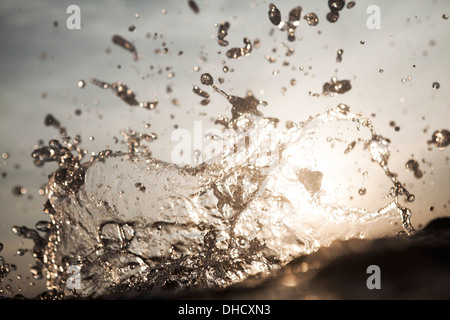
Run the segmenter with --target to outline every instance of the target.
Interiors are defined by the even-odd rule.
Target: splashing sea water
[[[374,132],[369,120],[360,114],[350,113],[348,107],[343,105],[294,125],[288,130],[282,130],[273,119],[264,117],[255,107],[262,103],[251,95],[241,98],[226,95],[233,106],[231,119],[222,119],[223,128],[221,138],[216,141],[214,153],[197,166],[180,166],[160,161],[141,151],[128,153],[105,151],[83,164],[68,169],[70,179],[62,180],[57,170],[47,183],[48,207],[52,223],[46,238],[46,245],[38,249],[48,276],[48,287],[70,295],[95,297],[132,289],[148,290],[166,288],[176,290],[192,287],[222,288],[260,273],[265,274],[284,265],[300,255],[307,254],[338,239],[347,239],[355,237],[381,237],[414,230],[409,223],[410,212],[399,205],[398,198],[405,191],[388,170],[389,143]],[[364,154],[377,164],[380,175],[386,174],[394,183],[392,198],[389,204],[374,211],[348,206],[336,189],[336,182],[326,174],[320,154],[313,151],[320,143],[321,131],[327,124],[342,122],[358,127],[358,136],[348,138],[365,142]],[[80,266],[80,287],[67,289],[72,266]],[[204,74],[201,83],[213,86],[219,93],[227,94],[214,86],[211,75]],[[72,184],[72,175],[84,177],[78,183]],[[353,153],[344,153],[350,164]]]
[[[265,117],[258,107],[267,105],[249,93],[243,98],[229,95],[215,85],[212,76],[204,73],[199,82],[225,97],[232,106],[231,118],[219,117],[215,122],[223,126],[221,133],[211,138],[211,144],[196,156],[195,166],[164,162],[152,157],[150,149],[142,143],[156,139],[156,134],[140,134],[131,130],[122,132],[129,148],[128,153],[105,150],[83,163],[84,151],[79,148],[79,136],[69,143],[66,131],[54,117],[47,116],[45,123],[60,130],[63,142],[53,140],[46,146],[36,149],[32,155],[38,167],[53,160],[60,166],[50,177],[46,186],[45,210],[51,221],[39,221],[36,228],[45,234],[42,238],[37,231],[22,227],[13,227],[13,231],[21,237],[34,240],[33,254],[37,262],[31,271],[38,278],[46,270],[48,288],[63,296],[98,297],[134,290],[150,291],[164,289],[175,291],[193,287],[206,288],[224,288],[257,274],[265,276],[303,255],[307,255],[335,241],[356,238],[377,238],[415,232],[410,222],[411,212],[401,204],[402,196],[410,203],[415,197],[408,192],[389,168],[390,141],[376,133],[369,119],[343,104],[301,122],[291,122],[286,129],[281,128],[278,119]],[[385,201],[377,207],[352,205],[348,195],[366,196],[367,188],[357,184],[350,191],[345,174],[339,181],[333,173],[344,168],[354,172],[353,164],[363,157],[372,163],[370,174],[380,177]],[[134,93],[122,82],[105,82],[92,78],[91,83],[103,89],[110,89],[127,104],[153,110],[159,102],[138,102]],[[302,7],[291,9],[287,22],[282,21],[280,11],[271,3],[268,12],[270,22],[282,31],[288,31],[288,41],[295,41],[295,31],[301,20]],[[323,95],[344,94],[351,89],[350,80],[339,80],[335,76],[323,88]],[[251,41],[244,37],[244,48],[234,47],[225,52],[228,58],[236,59],[250,55],[252,51]],[[448,130],[435,131],[429,144],[442,149],[448,145]],[[329,1],[328,22],[337,22],[345,1]],[[135,60],[141,59],[134,45],[116,34],[112,39],[113,43],[133,53]],[[229,22],[223,22],[219,27],[217,38],[219,46],[228,46]],[[203,99],[202,106],[209,103],[209,93],[194,85],[192,91]],[[71,282],[73,266],[79,268],[81,280],[75,288]],[[316,13],[309,13],[303,17],[311,27],[319,24]],[[341,125],[352,130],[329,137],[328,132]],[[3,278],[10,266],[0,261],[0,274]],[[198,6],[192,0],[188,4],[195,14],[199,12]],[[341,64],[343,51],[339,48],[336,62]],[[418,163],[409,162],[407,168],[416,171]],[[87,82],[80,80],[79,87],[84,88]],[[351,8],[355,2],[349,2],[346,8]],[[293,54],[291,47],[286,56]]]

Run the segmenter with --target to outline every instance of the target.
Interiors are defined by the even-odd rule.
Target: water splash
[[[232,104],[232,118],[218,118],[217,123],[223,124],[222,139],[217,140],[222,146],[221,152],[197,166],[179,166],[154,159],[142,149],[140,140],[133,140],[132,148],[126,153],[107,150],[83,164],[75,163],[82,174],[81,183],[73,188],[55,172],[50,178],[46,188],[48,200],[46,209],[52,224],[40,223],[40,230],[47,230],[44,239],[29,230],[17,227],[15,232],[21,236],[34,239],[36,256],[47,272],[48,287],[69,295],[98,296],[134,289],[153,290],[164,288],[176,291],[188,287],[225,287],[258,273],[267,274],[303,254],[307,254],[338,239],[394,235],[403,230],[412,232],[409,210],[399,204],[399,195],[411,196],[388,169],[389,153],[389,142],[375,133],[369,120],[360,114],[352,114],[347,106],[342,105],[302,122],[295,123],[286,131],[278,127],[277,119],[264,117],[257,107],[265,104],[250,93],[244,98],[229,95],[215,85],[211,74],[202,74],[200,83],[210,86]],[[367,147],[364,154],[381,167],[394,184],[391,193],[393,200],[387,205],[375,211],[352,207],[336,197],[336,184],[328,177],[327,170],[319,165],[322,154],[313,152],[319,143],[321,131],[328,123],[342,123],[359,126],[358,137],[351,137],[356,141],[363,141]],[[81,266],[81,287],[71,290],[67,288],[68,268],[74,265]],[[400,216],[401,226],[396,225]]]
[[[42,277],[42,269],[47,270],[48,297],[67,295],[95,297],[133,289],[152,290],[167,289],[175,291],[190,287],[223,288],[259,273],[263,275],[288,263],[294,258],[314,251],[338,239],[384,237],[404,232],[413,233],[410,210],[401,204],[401,198],[411,203],[415,199],[389,169],[390,141],[376,133],[369,119],[360,114],[351,113],[349,107],[343,104],[301,122],[288,121],[285,131],[279,127],[279,119],[266,117],[258,108],[267,104],[249,92],[243,97],[230,95],[218,87],[209,73],[203,73],[200,80],[203,85],[210,86],[232,105],[231,118],[219,116],[215,123],[222,125],[222,136],[216,140],[222,148],[210,158],[199,152],[195,154],[197,166],[182,166],[152,158],[150,147],[144,144],[157,138],[156,134],[143,134],[130,129],[121,133],[128,148],[127,152],[102,151],[83,164],[84,153],[77,138],[70,144],[65,128],[49,114],[44,123],[59,129],[63,141],[51,140],[48,146],[41,146],[32,153],[36,166],[52,161],[57,162],[60,168],[51,175],[47,185],[45,211],[49,216],[48,221],[39,221],[35,227],[43,236],[31,229],[16,226],[12,230],[19,236],[33,240],[35,244],[33,251],[38,263],[30,269],[36,279]],[[346,194],[337,181],[329,176],[320,136],[326,125],[344,122],[347,127],[356,126],[358,132],[349,134],[343,143],[342,154],[350,164],[355,156],[363,156],[375,163],[385,182],[387,204],[371,210],[353,206],[341,195]],[[153,109],[158,102],[139,103],[133,92],[122,82],[111,83],[91,78],[91,83],[103,89],[110,89],[128,105]],[[280,12],[272,3],[269,7],[269,20],[281,30],[287,30],[289,40],[295,40],[295,29],[299,25],[302,10],[299,6],[290,11],[288,22],[282,22]],[[323,88],[323,95],[342,94],[351,89],[350,80],[339,80],[335,76]],[[81,267],[81,288],[68,288],[69,268],[74,265]],[[251,54],[251,40],[244,38],[245,48],[230,48],[226,57],[235,59]],[[448,145],[448,130],[435,131],[429,144],[442,148]],[[336,22],[346,1],[328,1],[331,11],[327,19]],[[219,27],[218,42],[220,46],[227,46],[229,23],[224,21]],[[114,36],[113,42],[132,52],[137,60],[136,47],[119,36]],[[203,98],[202,105],[209,104],[209,93],[194,85],[193,92]],[[318,25],[317,14],[310,13],[303,17],[310,26]],[[365,196],[370,189],[358,185],[355,190],[359,196]],[[342,60],[343,50],[338,50],[336,60],[339,64]],[[78,86],[83,89],[87,84],[81,79]],[[197,14],[192,1],[188,1],[190,8]],[[286,57],[295,52],[290,47]],[[348,3],[347,8],[354,6],[354,1]],[[3,266],[0,258],[0,275]]]

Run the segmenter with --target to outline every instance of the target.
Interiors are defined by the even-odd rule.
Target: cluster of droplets
[[[252,52],[252,46],[251,42],[248,38],[244,38],[243,43],[244,41],[244,47],[242,48],[232,48],[227,51],[226,54],[227,57],[233,59],[237,59],[242,57],[247,56]]]
[[[345,0],[329,0],[328,2],[328,6],[330,10],[326,17],[329,22],[334,23],[338,21],[340,14],[339,12],[345,7]],[[351,1],[347,3],[347,9],[350,9],[354,7],[356,3],[353,1]]]
[[[267,105],[267,102],[256,99],[250,91],[245,98],[229,95],[225,92],[217,87],[214,83],[213,77],[208,73],[202,74],[200,79],[202,84],[207,86],[211,86],[214,90],[220,94],[225,97],[232,106],[232,111],[231,109],[232,116],[231,120],[235,120],[242,115],[248,113],[260,115],[262,114],[257,110],[257,105]],[[234,122],[227,119],[220,119],[221,123],[227,125]]]
[[[46,238],[46,234],[50,229],[50,223],[46,221],[39,221],[36,225],[36,230],[28,228],[24,226],[13,226],[11,231],[21,238],[28,239],[32,240],[34,244],[32,254],[35,260],[35,264],[29,268],[32,274],[34,279],[39,280],[43,278],[43,271],[45,267],[44,260],[44,251],[48,243]],[[27,251],[24,249],[17,249],[17,255],[22,255]],[[43,236],[40,235],[37,230],[39,231],[43,232]]]
[[[251,40],[246,37],[243,39],[244,45],[242,48],[238,47],[234,47],[227,50],[226,55],[229,59],[238,59],[249,55],[252,51],[253,46]],[[217,25],[218,29],[217,39],[219,45],[225,47],[229,45],[229,41],[225,39],[228,37],[228,31],[230,27],[230,22],[225,21]],[[258,41],[256,41],[255,46],[259,46]],[[226,72],[226,65],[224,68],[224,72]]]
[[[0,256],[0,283],[2,282],[4,277],[10,272],[10,268],[9,264],[7,264],[3,256]],[[0,253],[1,253],[3,249],[3,245],[1,242],[0,244]]]
[[[85,151],[78,148],[79,152],[75,155],[72,153],[73,149],[69,146],[61,144],[58,140],[54,139],[50,141],[48,146],[39,147],[33,151],[31,156],[35,159],[34,162],[36,166],[41,166],[48,162],[58,162],[59,168],[55,174],[56,178],[61,184],[62,188],[67,192],[75,192],[84,182],[84,171],[80,163],[85,154]]]
[[[158,104],[158,101],[146,102],[140,102],[136,100],[135,93],[124,83],[120,81],[112,83],[108,83],[94,78],[91,78],[91,83],[101,88],[106,89],[110,89],[120,98],[130,106],[138,106],[145,109],[150,110],[155,109]]]
[[[199,87],[196,84],[193,88],[193,92],[199,96],[203,98],[201,102],[201,105],[205,106],[209,104],[210,100],[209,99],[210,96],[209,93],[203,90]]]
[[[127,131],[123,130],[120,132],[126,141],[123,142],[127,144],[129,154],[141,153],[151,157],[151,151],[149,146],[143,144],[143,142],[151,142],[157,139],[158,137],[156,133],[139,133],[132,130]]]
[[[287,22],[282,21],[281,14],[280,10],[273,4],[270,4],[268,14],[270,22],[274,25],[278,27],[279,30],[283,31],[287,31],[288,36],[288,40],[292,42],[296,40],[296,36],[295,34],[296,28],[300,25],[300,21],[302,16],[302,7],[298,6],[291,9],[289,13]],[[318,16],[314,13],[310,13],[306,15],[305,14],[304,18],[310,26],[316,26],[318,23]]]
[[[415,160],[413,159],[411,159],[406,162],[405,167],[408,170],[413,172],[415,177],[415,178],[419,179],[423,177],[423,173],[420,169],[419,167],[419,163]]]

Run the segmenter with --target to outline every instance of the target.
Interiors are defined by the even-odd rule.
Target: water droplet
[[[194,0],[189,0],[188,3],[189,6],[194,13],[198,14],[200,10],[199,9],[198,5],[197,4]]]
[[[442,17],[443,19],[448,20],[449,16],[449,14],[445,13],[447,14],[443,14]]]
[[[346,7],[348,8],[346,9],[349,9],[353,8],[356,4],[356,2],[354,1],[349,1],[351,2],[348,2]]]
[[[347,105],[342,103],[338,105],[338,109],[341,113],[345,115],[349,113],[347,112],[350,112],[350,107]]]
[[[300,18],[301,20],[302,8],[299,6],[295,7],[289,12],[289,22],[292,22],[293,26],[297,27],[299,24]]]
[[[77,86],[80,88],[85,88],[86,86],[86,82],[83,80],[79,80]]]
[[[428,141],[428,144],[432,144],[441,149],[442,148],[447,147],[450,143],[450,131],[445,129],[441,129],[434,132],[430,141]]]
[[[197,86],[194,86],[193,88],[193,92],[200,96],[204,98],[209,98],[209,94]]]
[[[365,195],[367,190],[365,189],[367,188],[361,188],[358,190],[358,194],[361,196],[364,196]]]
[[[200,79],[202,84],[204,85],[208,85],[209,86],[213,85],[214,81],[212,76],[208,73],[203,73],[205,74],[202,74]]]
[[[340,48],[337,52],[336,62],[341,63],[342,61],[343,50],[341,49]]]
[[[228,30],[230,27],[230,23],[225,21],[220,24],[217,37],[218,39],[218,44],[222,46],[226,46],[230,43],[225,39],[228,35]]]
[[[344,152],[344,154],[347,154],[353,150],[356,144],[356,141],[353,141],[353,142],[349,144]]]
[[[333,77],[330,82],[326,82],[323,86],[323,89],[322,94],[325,95],[332,95],[332,93],[343,94],[349,91],[352,87],[350,81],[351,80],[339,80],[335,77]]]
[[[35,228],[39,231],[44,232],[48,232],[50,230],[51,224],[49,221],[45,221],[41,220],[36,223]]]
[[[319,21],[319,20],[316,14],[312,12],[304,16],[304,18],[308,24],[308,25],[313,26],[314,26],[318,25]]]
[[[261,44],[261,40],[258,38],[256,38],[255,40],[254,38],[253,45],[256,49],[260,48]]]
[[[329,8],[332,10],[342,10],[344,8],[345,4],[345,0],[329,0],[328,3]]]
[[[13,186],[12,193],[13,195],[19,197],[25,195],[27,192],[27,190],[23,187],[19,185],[18,185],[14,187]]]
[[[250,40],[248,38],[244,38],[243,43],[244,41],[244,48],[233,48],[229,49],[226,53],[226,56],[231,59],[237,59],[242,57],[247,56],[251,53],[252,49],[252,45]]]
[[[274,4],[270,4],[269,6],[269,10],[268,15],[269,15],[269,19],[273,25],[278,26],[281,22],[281,14],[279,10]]]
[[[135,46],[130,42],[122,37],[118,35],[114,35],[112,38],[112,42],[117,45],[131,52],[134,56],[134,60],[138,60],[139,57]]]
[[[139,183],[135,183],[135,185],[134,185],[138,191],[145,193],[146,189],[146,188],[142,183],[138,182]]]
[[[16,255],[19,256],[23,256],[27,251],[27,249],[20,248],[16,250]]]
[[[339,19],[339,12],[337,10],[333,10],[329,12],[326,17],[329,22],[334,23]]]
[[[365,43],[364,39],[363,41],[362,39],[360,42],[361,45],[364,45]]]
[[[419,168],[419,164],[416,160],[412,159],[409,159],[405,165],[405,168],[410,171],[413,171],[415,177],[418,179],[422,178],[423,174],[422,172]]]
[[[432,87],[435,91],[436,90],[440,88],[440,84],[438,82],[434,82],[432,85]]]
[[[41,268],[37,266],[34,266],[30,268],[30,272],[32,273],[34,279],[39,280],[43,278],[43,276]]]

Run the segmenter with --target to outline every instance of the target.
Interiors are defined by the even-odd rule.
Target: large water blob
[[[193,287],[223,288],[256,274],[267,275],[299,256],[310,253],[339,239],[384,237],[413,232],[409,210],[401,205],[399,197],[404,194],[412,201],[412,197],[389,170],[388,165],[390,149],[388,140],[376,134],[369,120],[360,114],[354,114],[343,104],[283,130],[276,119],[264,117],[257,107],[266,103],[249,94],[244,98],[229,95],[216,86],[211,75],[202,74],[201,83],[212,87],[232,104],[232,117],[217,119],[223,128],[203,151],[198,165],[178,165],[157,160],[137,146],[129,153],[106,150],[82,164],[74,160],[74,168],[66,168],[62,177],[60,168],[50,178],[46,187],[48,198],[46,209],[50,216],[51,225],[44,239],[39,238],[39,247],[34,248],[40,265],[46,269],[48,288],[66,295],[97,297],[130,290],[169,290],[173,292]],[[385,203],[375,209],[353,206],[348,200],[354,191],[345,186],[347,179],[353,183],[351,176],[337,181],[333,173],[342,170],[338,163],[352,172],[357,158],[365,158],[373,166],[367,171],[383,180]],[[355,127],[344,136],[335,133],[329,140],[327,125],[344,124],[344,128]],[[73,270],[78,270],[79,282],[73,283]]]

